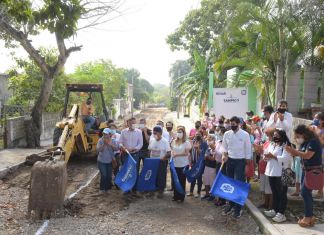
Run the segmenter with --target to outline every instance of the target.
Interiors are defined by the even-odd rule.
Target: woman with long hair
[[[278,223],[286,221],[286,218],[284,214],[287,204],[287,185],[283,185],[282,180],[282,173],[283,169],[290,168],[292,156],[286,151],[285,152],[284,146],[289,146],[291,145],[285,131],[282,129],[275,129],[273,136],[273,140],[267,149],[267,153],[264,153],[264,158],[267,162],[266,170],[265,171],[265,175],[268,176],[273,198],[272,209],[264,212],[267,217],[271,217],[273,221]]]
[[[186,177],[183,171],[185,167],[189,165],[189,158],[188,158],[191,147],[190,143],[187,139],[185,128],[186,127],[180,126],[177,127],[176,139],[173,140],[171,144],[171,148],[172,150],[171,155],[172,155],[175,167],[179,180],[180,183],[184,190],[186,189]],[[185,197],[185,195],[183,195],[177,192],[177,191],[174,186],[174,195],[172,200],[175,201],[179,201],[183,202]]]
[[[305,176],[307,172],[316,168],[322,169],[322,148],[319,140],[317,135],[311,129],[304,125],[298,125],[294,131],[296,142],[300,146],[299,150],[294,149],[288,146],[285,149],[292,155],[301,157],[303,162],[302,185],[301,190],[301,194],[303,198],[304,204],[304,212],[305,216],[297,222],[301,227],[309,227],[314,226],[315,222],[315,218],[313,214],[313,204],[312,189],[306,186]]]

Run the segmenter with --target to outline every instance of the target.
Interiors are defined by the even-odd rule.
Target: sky
[[[160,83],[168,85],[170,80],[168,72],[172,63],[179,59],[187,59],[188,55],[185,51],[175,52],[171,51],[165,40],[167,36],[177,28],[190,10],[199,7],[200,0],[126,0],[120,10],[125,13],[119,17],[98,27],[102,30],[88,29],[78,32],[75,38],[67,42],[79,45],[83,45],[82,51],[71,54],[65,66],[65,71],[69,73],[73,72],[76,66],[85,62],[101,59],[110,59],[117,67],[133,68],[137,69],[141,73],[141,77],[148,80],[151,84]],[[10,58],[10,51],[0,43],[0,73],[13,66],[13,62]],[[42,34],[42,35],[32,39],[33,43],[36,47],[41,46],[55,46],[54,36],[47,33]],[[22,50],[18,50],[17,55],[24,56],[27,54]]]

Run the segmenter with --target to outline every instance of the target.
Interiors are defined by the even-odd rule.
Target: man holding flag
[[[223,140],[223,145],[224,151],[222,161],[227,162],[226,166],[227,176],[238,181],[245,182],[245,165],[246,161],[251,161],[252,157],[252,147],[249,134],[241,129],[239,128],[240,120],[238,117],[235,116],[230,119],[231,125],[231,130],[227,131],[224,135]],[[230,205],[224,209],[222,215],[228,215],[232,214],[232,217],[236,219],[240,218],[241,214],[241,210],[242,206],[240,204],[230,201]]]
[[[171,150],[169,142],[164,138],[162,136],[163,129],[159,126],[155,126],[153,129],[153,138],[150,139],[149,147],[148,148],[150,151],[150,157],[153,158],[159,158],[160,162],[157,174],[157,182],[158,194],[158,198],[163,198],[163,193],[166,186],[167,167],[168,163],[168,159],[170,158],[171,154]]]

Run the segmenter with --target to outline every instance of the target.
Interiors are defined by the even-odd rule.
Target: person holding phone
[[[117,151],[119,147],[117,143],[117,142],[112,139],[112,135],[115,133],[110,129],[106,127],[103,131],[103,137],[99,139],[96,148],[98,155],[98,166],[100,173],[100,189],[99,194],[105,193],[112,188],[112,169],[116,167],[115,151]]]
[[[293,118],[292,114],[288,112],[288,102],[285,100],[280,100],[278,103],[277,110],[271,114],[270,118],[267,124],[267,127],[275,128],[279,128],[284,129],[289,139],[290,140],[291,140],[292,134],[292,128]]]

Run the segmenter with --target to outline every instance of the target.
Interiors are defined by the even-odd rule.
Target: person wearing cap
[[[159,158],[160,160],[157,176],[158,198],[163,198],[163,193],[166,186],[167,167],[168,163],[168,159],[169,159],[171,155],[171,151],[170,144],[166,139],[162,137],[162,133],[163,131],[161,127],[156,125],[153,129],[153,138],[150,139],[150,142],[148,148],[150,152],[150,157],[153,158]]]
[[[117,143],[111,138],[113,134],[112,130],[106,127],[103,131],[103,135],[99,140],[97,144],[96,148],[98,155],[97,161],[99,170],[100,172],[100,193],[102,193],[106,192],[111,189],[112,185],[112,169],[116,167],[115,153],[118,149],[119,148]]]

